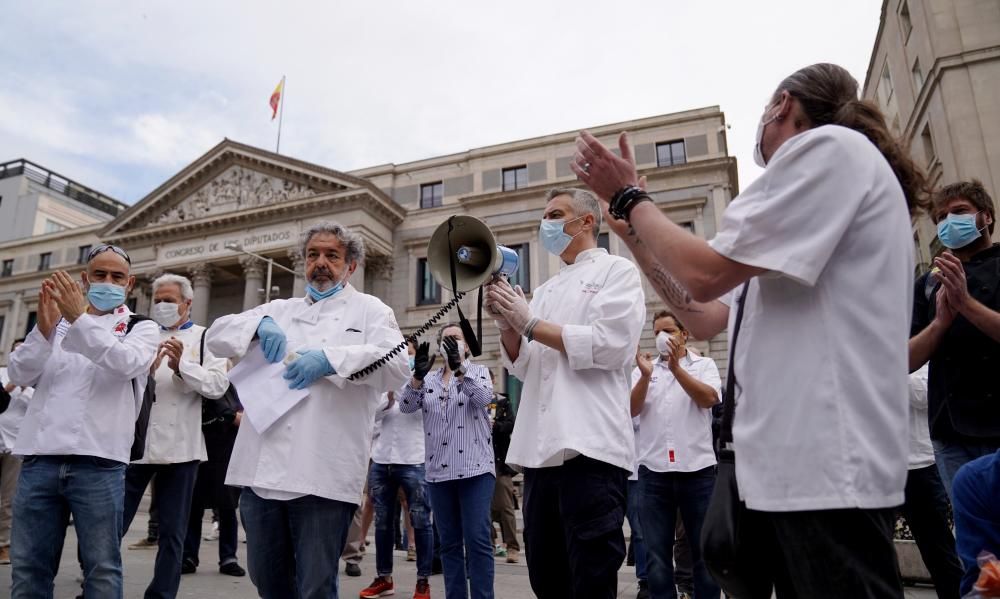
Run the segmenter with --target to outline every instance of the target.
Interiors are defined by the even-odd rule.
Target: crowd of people
[[[765,172],[728,206],[715,237],[707,242],[670,221],[646,192],[624,133],[616,153],[584,131],[571,167],[588,190],[562,186],[546,194],[539,243],[565,265],[530,295],[500,276],[486,284],[485,303],[498,328],[501,363],[523,384],[517,408],[494,390],[493,374],[472,355],[466,327],[448,323],[426,339],[405,339],[389,306],[349,284],[365,253],[360,235],[335,222],[316,223],[301,236],[307,294],[216,319],[208,329],[191,322],[192,287],[186,278],[168,273],[154,280],[151,317],[133,314],[125,304],[134,283],[128,252],[110,244],[92,248],[80,284],[62,271],[42,283],[35,327],[11,352],[0,399],[0,560],[12,562],[12,598],[51,598],[69,519],[76,528],[85,599],[123,598],[122,542],[151,480],[154,486],[157,555],[146,598],[176,598],[182,574],[196,571],[204,510],[212,507],[219,522],[219,571],[238,577],[236,510],[246,533],[247,570],[260,598],[337,598],[339,561],[355,576],[368,529],[374,523],[376,576],[361,598],[392,596],[395,535],[404,536],[416,565],[415,599],[429,599],[431,575],[442,569],[445,598],[493,598],[496,554],[519,562],[516,505],[523,513],[523,551],[532,590],[541,599],[616,597],[625,556],[635,563],[639,597],[903,597],[892,535],[898,514],[904,514],[941,598],[957,598],[974,590],[984,553],[1000,554],[1000,417],[990,373],[1000,358],[1000,247],[992,243],[995,207],[982,185],[971,180],[928,191],[923,175],[889,133],[877,107],[858,99],[857,82],[842,67],[817,63],[780,82],[760,121],[753,155]],[[945,249],[915,281],[911,217],[927,210]],[[290,397],[258,397],[260,390],[230,385],[231,367],[245,359],[280,378]],[[717,363],[690,345],[728,332],[725,386]],[[597,242],[603,224],[623,240],[634,260],[608,254]],[[649,317],[643,275],[668,308]],[[277,419],[259,417],[261,400],[283,405]],[[655,340],[656,354],[639,349],[646,326]],[[726,552],[741,556],[736,572],[720,565]],[[724,544],[706,542],[736,528]]]

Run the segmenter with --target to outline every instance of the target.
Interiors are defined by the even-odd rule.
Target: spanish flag
[[[270,98],[269,103],[272,110],[272,121],[276,116],[280,105],[281,97],[283,90],[284,76],[273,92]]]

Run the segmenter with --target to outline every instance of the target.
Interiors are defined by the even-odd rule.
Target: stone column
[[[208,313],[211,294],[212,272],[212,268],[210,264],[203,263],[189,268],[189,273],[191,277],[194,291],[194,298],[192,303],[191,316],[191,320],[199,325],[208,326]]]
[[[22,337],[19,333],[22,329],[22,325],[20,321],[23,308],[23,303],[24,291],[19,291],[14,294],[14,297],[10,311],[6,314],[6,321],[0,347],[0,352],[9,359],[10,348],[15,339]]]
[[[289,249],[287,254],[291,261],[293,270],[297,273],[294,279],[293,293],[291,297],[304,297],[306,292],[305,265],[305,261],[298,249]]]
[[[261,301],[260,289],[264,288],[264,269],[266,265],[264,262],[252,256],[243,256],[239,260],[244,272],[245,288],[243,306],[244,311],[249,310],[260,305]]]
[[[364,263],[358,263],[354,273],[350,276],[349,281],[357,290],[363,293],[365,292],[365,281],[366,275]]]
[[[366,283],[369,287],[371,294],[385,301],[389,297],[393,273],[393,266],[391,257],[383,255],[373,255],[366,258],[366,269],[365,271]]]

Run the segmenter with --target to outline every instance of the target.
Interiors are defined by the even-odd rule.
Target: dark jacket
[[[506,459],[515,422],[515,416],[508,398],[502,394],[497,394],[494,423],[492,432],[495,458],[496,475],[513,475],[517,472],[506,464]]]

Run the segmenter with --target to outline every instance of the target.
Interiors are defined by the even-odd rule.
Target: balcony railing
[[[22,159],[12,161],[0,164],[0,179],[18,176],[24,176],[30,180],[67,197],[112,216],[116,216],[126,209],[126,205],[94,190],[29,161]]]

